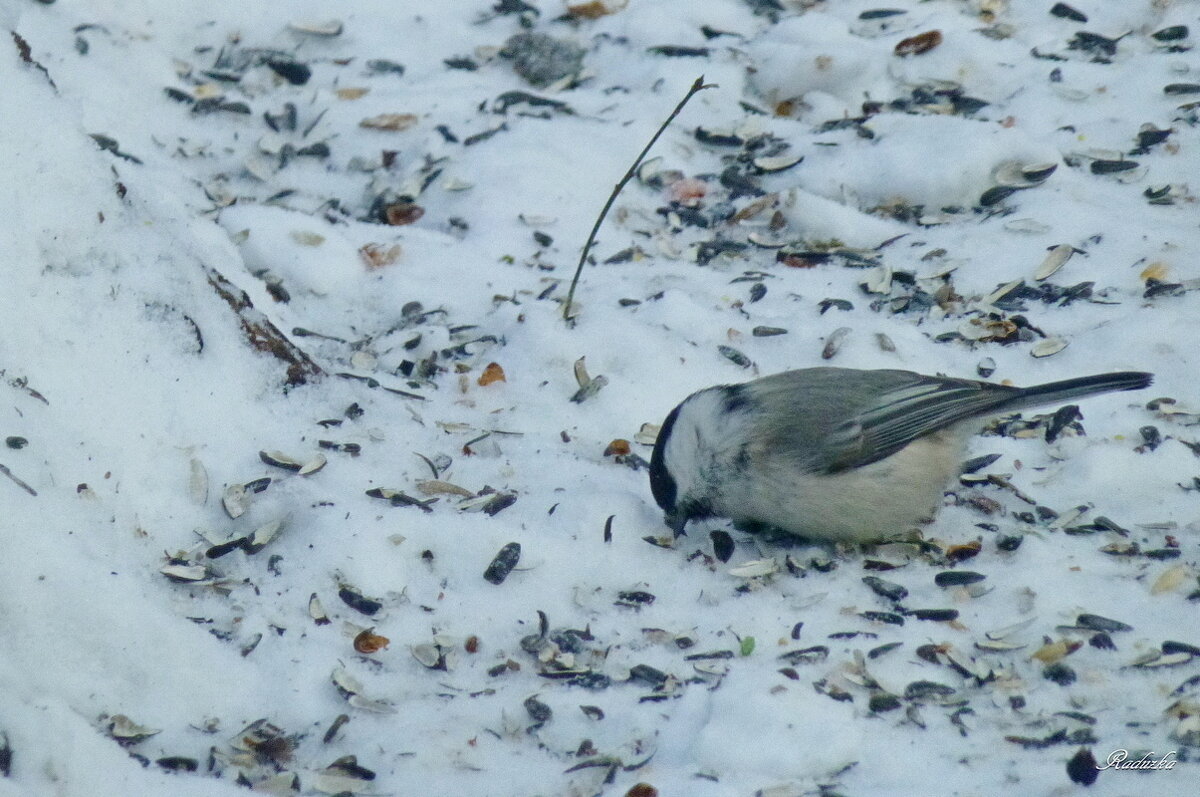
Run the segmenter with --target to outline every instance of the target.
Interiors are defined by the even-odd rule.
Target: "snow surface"
[[[600,19],[564,20],[565,5],[543,1],[535,13],[496,13],[489,2],[244,3],[13,2],[0,7],[15,44],[2,59],[5,287],[0,292],[0,435],[29,441],[0,449],[5,551],[0,558],[0,745],[13,756],[0,795],[219,795],[243,793],[237,777],[283,795],[297,773],[302,793],[622,795],[641,781],[666,795],[1071,793],[1065,764],[1079,749],[1175,752],[1173,770],[1099,773],[1096,794],[1194,794],[1200,656],[1169,667],[1134,667],[1168,640],[1197,645],[1198,542],[1195,389],[1200,231],[1191,187],[1200,179],[1195,97],[1164,94],[1165,84],[1200,82],[1191,38],[1173,48],[1150,35],[1174,24],[1200,29],[1196,3],[1077,1],[1087,24],[1050,15],[1048,3],[893,2],[905,15],[864,22],[870,3],[772,3],[632,1]],[[981,553],[958,567],[987,574],[981,595],[933,585],[947,565],[898,546],[867,552],[791,546],[732,530],[737,550],[719,563],[703,523],[669,550],[643,541],[666,533],[642,471],[603,454],[612,439],[631,439],[696,388],[821,363],[826,338],[851,327],[831,364],[972,375],[983,358],[995,360],[993,379],[1023,384],[1121,368],[1155,372],[1149,392],[1091,398],[1082,406],[1086,436],[975,439],[972,452],[1002,455],[987,468],[1059,514],[1083,504],[1129,531],[1070,534],[1000,487],[959,487],[924,536],[944,546],[982,540]],[[636,154],[698,75],[719,86],[699,93],[654,148],[660,168],[706,179],[701,213],[732,201],[715,178],[741,150],[698,143],[695,128],[777,137],[805,161],[759,180],[775,203],[757,216],[702,228],[661,215],[672,190],[631,181],[599,234],[597,262],[636,246],[634,257],[585,269],[573,329],[560,320],[568,280],[599,208]],[[1031,344],[934,340],[953,331],[972,337],[997,285],[1032,277],[1052,245],[1079,249],[1049,283],[1095,282],[1090,302],[1024,302],[1029,324],[1071,344],[1053,357],[1031,358]],[[697,263],[697,244],[754,231],[812,248],[849,246],[934,292],[947,272],[961,301],[895,314],[889,302],[912,289],[840,257],[797,269],[754,247]],[[523,25],[585,47],[580,83],[535,91],[496,53]],[[544,677],[521,639],[539,632],[539,610],[552,628],[591,632],[575,661],[612,679],[600,690]],[[289,388],[285,363],[252,347],[215,274],[230,282],[325,373]],[[452,463],[438,477],[475,493],[488,486],[518,499],[494,515],[457,509],[461,498],[444,494],[427,512],[365,495],[377,487],[416,495],[433,473],[424,459]],[[223,47],[276,49],[313,68],[307,84],[292,86],[261,64],[227,84],[205,76]],[[907,608],[957,608],[957,621],[872,622],[859,613],[896,609],[861,581],[871,574],[907,587]],[[1051,179],[980,211],[977,202],[1005,161],[1059,164]],[[969,114],[887,106],[917,88],[954,87],[989,104]],[[260,717],[296,741],[291,754],[259,763],[230,746]],[[360,455],[326,449],[327,466],[306,477],[263,463],[261,449],[312,459],[321,440],[361,445]],[[424,216],[395,228],[365,220],[375,195],[413,195]],[[205,560],[205,549],[283,518],[284,530],[261,551]],[[163,93],[204,84],[252,111],[200,114]],[[1060,639],[1084,644],[1065,659],[1077,680],[1055,684],[1031,654]],[[235,520],[221,506],[225,487],[268,476],[273,483]],[[1106,651],[1073,625],[1083,612],[1127,622]],[[916,654],[933,643],[1000,675],[978,680]],[[169,560],[206,563],[218,583],[177,584],[160,573]],[[481,575],[507,542],[522,544],[519,567],[497,586]],[[123,748],[108,735],[116,714],[161,732]],[[466,343],[432,378],[408,378],[396,369]],[[1010,653],[977,650],[986,632],[1027,620]],[[580,357],[608,386],[578,404],[572,366]],[[944,43],[907,59],[892,53],[899,40],[936,28]],[[1079,29],[1120,40],[1110,57],[1067,47]],[[359,120],[391,112],[417,116],[407,131],[365,130]],[[287,24],[338,16],[344,28],[333,38],[295,32]],[[428,669],[409,653],[436,640],[451,656],[450,669]],[[322,769],[347,754],[378,777],[353,782]],[[269,150],[327,142],[329,158],[295,156],[282,168]],[[918,680],[956,689],[945,705],[905,696]],[[510,90],[566,102],[571,112],[497,101]],[[1129,154],[1143,122],[1174,132],[1145,153]],[[262,115],[296,104],[298,129],[273,134]],[[1142,165],[1118,177],[1091,173],[1091,161],[1127,157]],[[383,605],[366,617],[337,597],[346,584]],[[361,656],[351,643],[367,627],[391,640],[387,649]],[[356,708],[330,682],[339,667],[362,683]],[[1113,556],[1100,549],[1130,543],[1179,557]],[[198,761],[197,773],[167,773],[155,761],[175,755]],[[779,654],[820,645],[826,657],[788,665]],[[779,573],[746,578],[735,567],[775,559]],[[859,126],[819,127],[861,114],[865,100],[883,107]],[[1070,741],[1028,748],[1005,737],[1046,738],[1065,729]],[[669,57],[649,47],[708,47],[706,57]],[[1173,204],[1149,204],[1143,190],[1170,184]],[[368,244],[395,261],[369,269],[359,251]],[[1144,405],[1166,395],[1184,412],[1168,417]],[[636,677],[641,664],[671,676],[661,688]],[[901,708],[871,711],[871,694],[900,696]],[[538,727],[526,706],[532,695],[554,713]],[[980,493],[1002,505],[986,516],[965,499]],[[1181,288],[1144,298],[1148,275]],[[308,608],[314,592],[333,623],[315,625]],[[502,366],[506,382],[477,383],[489,362]],[[1159,428],[1162,445],[1138,451],[1146,425]],[[403,63],[403,75],[370,71],[367,60]],[[719,353],[724,344],[753,361],[744,369]],[[321,738],[340,713],[351,717],[328,744]],[[1024,535],[1017,551],[998,550],[1000,535]],[[473,58],[476,71],[448,68],[447,58]],[[863,567],[874,559],[902,565],[880,574]]]

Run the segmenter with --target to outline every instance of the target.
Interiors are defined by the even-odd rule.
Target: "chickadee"
[[[676,535],[682,534],[689,520],[721,516],[742,524],[771,526],[805,538],[862,542],[878,539],[930,519],[948,482],[958,474],[968,438],[982,429],[988,418],[1004,413],[1110,391],[1143,389],[1152,383],[1152,373],[1128,372],[1094,375],[1023,388],[962,379],[927,376],[904,370],[863,370],[821,367],[788,371],[741,384],[716,386],[692,394],[667,415],[654,447],[649,470],[652,493]]]

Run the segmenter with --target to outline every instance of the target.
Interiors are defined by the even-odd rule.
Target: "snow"
[[[495,53],[523,24],[487,3],[201,4],[67,0],[4,6],[0,18],[18,37],[0,64],[6,99],[0,153],[9,190],[0,195],[5,280],[0,295],[0,437],[27,439],[0,449],[4,552],[0,559],[0,745],[13,753],[0,795],[243,794],[238,778],[287,794],[294,771],[304,794],[340,781],[323,769],[347,754],[378,777],[350,783],[359,794],[622,795],[642,781],[666,795],[921,794],[1068,793],[1067,761],[1080,749],[1176,752],[1174,770],[1099,773],[1096,794],[1187,794],[1194,782],[1196,687],[1198,656],[1172,667],[1130,667],[1169,640],[1196,645],[1197,558],[1195,345],[1188,326],[1197,313],[1196,112],[1162,86],[1200,81],[1196,55],[1150,37],[1168,25],[1200,26],[1194,4],[1076,2],[1088,24],[1051,16],[1047,4],[889,3],[907,14],[869,21],[870,3],[785,3],[778,22],[738,0],[669,4],[635,0],[599,19],[566,21],[556,0],[522,16],[532,28],[588,49],[579,85],[533,90]],[[851,330],[828,364],[973,376],[982,358],[995,359],[993,379],[1028,384],[1113,369],[1155,372],[1153,388],[1083,402],[1084,436],[974,439],[971,454],[1000,453],[991,471],[1062,515],[1083,504],[1129,531],[1069,534],[1001,487],[960,487],[923,535],[944,547],[982,539],[981,553],[954,568],[891,546],[868,552],[791,545],[706,522],[666,549],[643,540],[668,535],[641,471],[603,454],[699,388],[821,363],[826,339],[841,326]],[[663,215],[671,190],[632,180],[607,219],[577,292],[580,314],[570,329],[560,319],[568,281],[596,214],[631,161],[699,74],[709,81],[654,147],[662,169],[705,178],[707,228]],[[1028,324],[1071,343],[1054,357],[1032,359],[1030,345],[935,339],[973,328],[996,286],[1032,276],[1050,246],[1078,249],[1050,284],[1094,283],[1091,301],[1023,301]],[[892,314],[905,283],[868,295],[881,271],[841,257],[790,265],[754,246],[697,264],[696,245],[753,232],[875,259],[933,293],[948,272],[960,301]],[[777,203],[740,225],[717,219],[755,199],[729,196],[716,178],[742,150],[698,143],[695,128],[782,139],[803,163],[756,179]],[[575,661],[612,679],[598,690],[539,675],[532,637],[542,611],[551,630],[589,631]],[[204,75],[222,51],[275,50],[313,67],[309,82],[294,87],[260,64],[231,84]],[[379,487],[427,500],[418,484],[436,476],[475,493],[489,487],[518,499],[493,517],[444,494],[426,511],[365,495]],[[959,610],[957,621],[872,622],[860,613],[896,610],[861,581],[870,574],[905,586],[907,608]],[[324,372],[290,386],[285,362],[250,345],[246,326],[270,323]],[[1008,162],[1059,164],[1051,178],[977,212],[997,168]],[[258,762],[234,749],[244,727],[263,717],[296,742],[290,757]],[[970,114],[887,104],[953,86],[989,104]],[[261,551],[205,559],[206,548],[282,519],[283,531]],[[1003,672],[983,685],[917,653],[933,643]],[[163,93],[203,84],[252,111],[199,113]],[[1065,639],[1084,643],[1063,660],[1079,677],[1065,687],[1042,677],[1041,645]],[[409,195],[425,214],[407,227],[368,220],[373,199]],[[1072,628],[1081,613],[1125,621],[1106,651]],[[1108,64],[1066,45],[1080,29],[1120,40]],[[237,520],[221,506],[226,486],[271,478]],[[168,561],[207,564],[220,583],[188,586],[163,577]],[[498,586],[481,575],[508,542],[522,544],[519,566]],[[986,573],[982,595],[933,585],[947,568]],[[329,463],[308,476],[264,464],[261,449]],[[109,734],[116,714],[161,732],[122,748]],[[937,28],[944,43],[907,59],[892,54],[899,40]],[[987,632],[1027,620],[1012,652],[980,651]],[[573,366],[580,357],[608,386],[579,404]],[[365,130],[359,121],[387,112],[417,115],[406,131]],[[905,697],[917,680],[955,688],[948,706]],[[409,651],[434,642],[451,655],[449,670],[427,670]],[[295,155],[281,168],[269,148],[328,143],[329,158]],[[361,706],[352,706],[330,681],[339,667],[362,683]],[[728,564],[713,559],[710,530],[728,529],[738,545]],[[1178,558],[1109,555],[1102,547],[1133,542],[1144,552],[1178,546]],[[340,36],[298,34],[288,22],[341,19]],[[1133,155],[1141,124],[1173,129],[1167,141]],[[355,653],[353,637],[371,627],[391,644],[373,655]],[[337,597],[346,585],[383,605],[367,617]],[[1091,162],[1127,158],[1142,168],[1117,176],[1092,174]],[[271,132],[262,116],[296,105],[297,129]],[[498,101],[511,90],[566,103],[565,110]],[[1038,750],[1005,737],[1047,738],[1060,729],[1086,733]],[[668,57],[647,50],[665,44],[709,48],[708,57]],[[213,287],[224,278],[254,304],[240,313]],[[746,579],[731,568],[775,559],[776,575]],[[400,371],[437,353],[442,372],[429,379]],[[778,655],[821,644],[828,656],[790,665]],[[1146,276],[1181,285],[1182,294],[1146,297]],[[156,761],[174,755],[196,760],[198,772],[166,772]],[[860,117],[864,101],[883,105],[863,123],[820,130],[822,123]],[[532,695],[554,712],[539,728],[524,704]],[[1142,191],[1168,183],[1174,204],[1150,204]],[[900,696],[901,709],[870,711],[871,694]],[[640,664],[672,676],[662,690],[638,676]],[[1002,505],[986,516],[964,499],[980,493]],[[403,75],[370,71],[370,58],[403,63]],[[314,592],[333,623],[317,626],[308,610]],[[1173,417],[1145,407],[1155,397],[1177,398]],[[506,381],[478,384],[489,362],[502,366]],[[753,363],[742,369],[717,350],[730,345]],[[1023,535],[1017,551],[998,550],[1000,535]],[[351,718],[328,743],[321,737],[341,713]],[[864,568],[873,559],[902,564],[881,574]],[[475,71],[448,68],[447,58],[472,58]],[[1139,451],[1150,425],[1164,440]]]

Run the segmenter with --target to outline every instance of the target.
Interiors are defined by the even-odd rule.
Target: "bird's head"
[[[718,386],[693,394],[672,410],[662,424],[650,461],[649,474],[651,489],[657,503],[665,514],[665,522],[678,535],[683,534],[687,521],[710,517],[718,513],[723,485],[725,452],[722,443],[742,426],[746,398],[740,386]]]

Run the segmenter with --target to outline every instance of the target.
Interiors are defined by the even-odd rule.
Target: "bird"
[[[1112,391],[1146,389],[1154,375],[1130,371],[1084,376],[1025,388],[974,380],[924,375],[906,370],[815,367],[787,371],[743,383],[708,387],[687,397],[668,414],[656,439],[648,471],[652,493],[668,525],[679,537],[691,520],[726,517],[742,528],[772,528],[814,541],[871,543],[930,521],[949,482],[959,474],[969,438],[983,429],[989,419],[1002,414]]]

